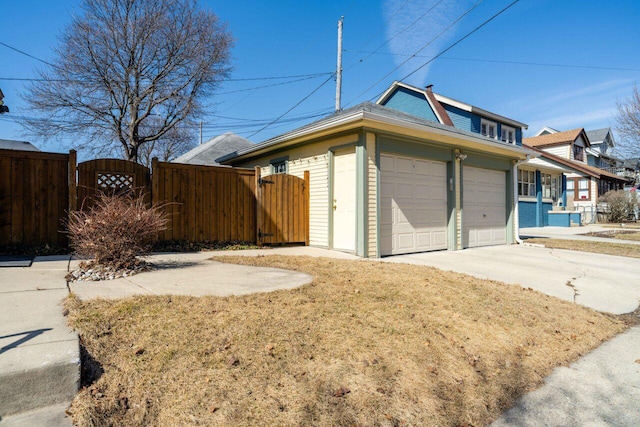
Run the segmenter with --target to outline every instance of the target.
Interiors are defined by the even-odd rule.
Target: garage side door
[[[385,154],[381,154],[380,163],[380,215],[380,247],[382,256],[443,249],[447,249],[447,212],[446,163]]]
[[[505,172],[471,167],[465,167],[463,171],[463,208],[462,212],[463,234],[463,247],[472,247],[507,244],[506,229],[506,179]]]

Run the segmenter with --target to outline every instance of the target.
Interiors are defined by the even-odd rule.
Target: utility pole
[[[344,16],[341,16],[338,22],[338,46],[337,59],[336,82],[335,112],[341,111],[341,97],[342,75],[342,33]]]
[[[200,121],[200,145],[202,145],[203,141],[203,123],[204,122]]]

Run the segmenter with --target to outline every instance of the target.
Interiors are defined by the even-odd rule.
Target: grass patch
[[[636,232],[615,233],[614,233],[612,237],[616,239],[625,240],[627,240],[640,241],[640,231]]]
[[[592,232],[585,234],[589,236],[609,238],[614,239],[625,240],[640,241],[640,230],[621,228],[617,228],[604,231]]]
[[[531,238],[526,240],[527,243],[532,243],[541,244],[548,248],[573,250],[611,255],[636,258],[640,258],[640,245],[609,242],[602,242],[558,239],[550,238]]]
[[[276,255],[255,257],[215,257],[215,261],[299,270],[313,275],[314,283],[294,290],[227,298],[164,296],[82,301],[70,296],[65,303],[70,323],[78,332],[101,377],[79,391],[69,411],[77,425],[316,425],[320,426],[487,425],[525,392],[537,387],[555,366],[568,364],[627,327],[623,318],[601,313],[527,289],[423,266]]]

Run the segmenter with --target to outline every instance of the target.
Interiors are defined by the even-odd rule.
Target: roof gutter
[[[301,141],[295,141],[313,134],[320,134],[342,126],[341,131],[359,127],[361,122],[366,121],[401,127],[412,130],[444,136],[480,145],[486,147],[488,151],[498,148],[522,156],[538,157],[538,153],[531,149],[495,141],[484,137],[468,135],[453,128],[449,129],[442,129],[405,119],[388,117],[374,112],[363,110],[357,110],[350,114],[342,115],[301,128],[263,142],[247,149],[221,157],[217,161],[222,164],[234,160],[241,160],[249,157],[258,156],[267,152],[273,147],[288,143],[292,145]]]

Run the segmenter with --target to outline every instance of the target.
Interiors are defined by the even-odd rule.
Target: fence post
[[[309,236],[309,213],[310,193],[309,195],[310,187],[310,173],[307,169],[304,172],[305,189],[304,190],[304,207],[305,213],[304,211],[305,231],[305,246],[309,246],[310,239]]]
[[[158,173],[156,173],[158,169],[158,164],[159,162],[157,157],[153,157],[151,167],[151,196],[152,206],[157,205],[159,184],[158,181]]]
[[[262,204],[261,197],[261,186],[260,182],[261,178],[261,169],[259,166],[255,166],[255,186],[254,190],[256,206],[256,243],[258,246],[262,245],[261,228],[262,220],[262,216],[263,210],[261,204]]]
[[[77,158],[77,152],[73,149],[69,151],[68,174],[68,189],[69,187],[68,196],[68,211],[72,212],[77,210],[77,182],[76,178]]]

